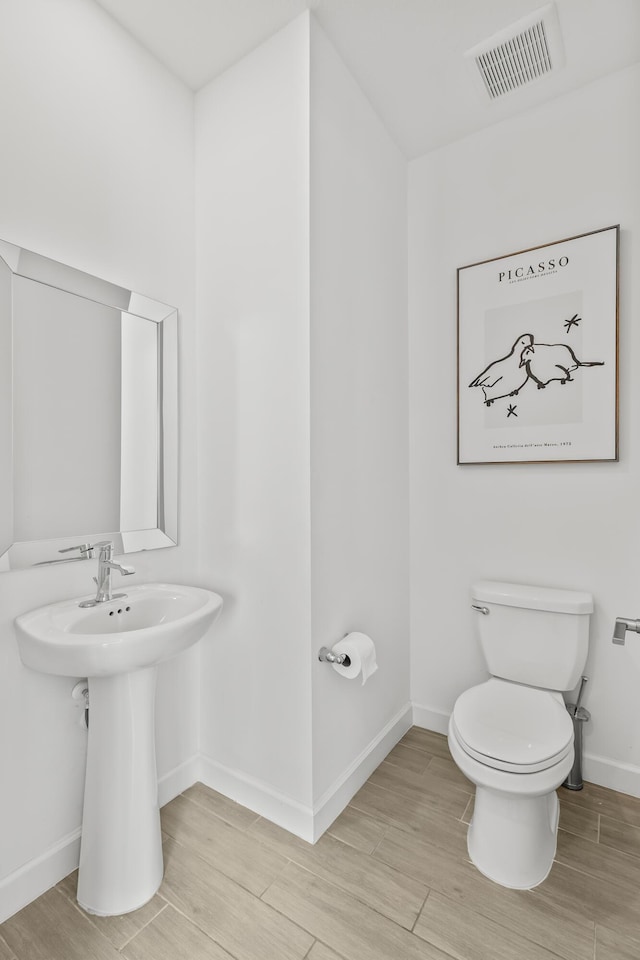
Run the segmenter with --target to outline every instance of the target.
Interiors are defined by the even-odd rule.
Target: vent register
[[[537,10],[467,51],[464,56],[474,62],[483,86],[492,100],[527,85],[564,65],[564,56],[555,4],[551,3]]]

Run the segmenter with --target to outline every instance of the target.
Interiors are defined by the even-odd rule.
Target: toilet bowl
[[[528,889],[540,884],[549,873],[555,856],[558,821],[558,803],[555,790],[565,779],[573,764],[573,726],[559,694],[494,678],[466,691],[457,701],[450,718],[448,736],[450,751],[458,767],[476,787],[473,818],[468,833],[469,857],[483,875],[509,888]]]
[[[545,881],[555,857],[559,812],[556,790],[571,771],[574,757],[573,727],[561,692],[574,689],[587,657],[589,620],[594,600],[586,593],[482,580],[472,588],[473,607],[477,614],[481,644],[491,678],[465,691],[457,699],[449,721],[448,738],[451,755],[461,771],[476,787],[473,817],[468,830],[469,857],[481,873],[501,885],[516,889],[529,889]]]

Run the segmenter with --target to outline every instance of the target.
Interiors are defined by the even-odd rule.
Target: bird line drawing
[[[558,381],[562,386],[575,380],[571,375],[580,368],[588,368],[606,365],[604,361],[584,361],[579,359],[573,349],[566,344],[560,343],[551,344],[536,342],[533,334],[525,333],[518,337],[507,354],[493,361],[470,382],[469,388],[482,388],[485,406],[490,407],[497,399],[517,397],[530,380],[535,383],[538,390],[545,389],[551,382]],[[576,326],[580,319],[576,313],[569,321],[564,321],[568,332],[572,324]],[[507,416],[515,415],[515,407],[510,403]]]
[[[552,381],[557,380],[563,385],[573,380],[571,373],[581,367],[605,366],[603,361],[582,361],[578,359],[572,348],[565,344],[546,344],[538,343],[524,348],[522,352],[520,364],[527,370],[528,377],[536,383],[538,389],[543,389]]]
[[[468,387],[482,387],[485,405],[489,406],[498,398],[517,396],[529,379],[529,372],[521,362],[524,351],[528,348],[533,348],[534,338],[532,334],[524,334],[517,339],[507,355],[492,362],[470,383]]]

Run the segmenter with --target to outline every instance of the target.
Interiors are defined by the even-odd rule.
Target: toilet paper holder
[[[338,654],[334,654],[329,647],[324,646],[319,649],[318,658],[321,661],[347,666],[351,666],[351,658],[346,653]]]

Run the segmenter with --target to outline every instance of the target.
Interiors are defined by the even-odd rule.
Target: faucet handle
[[[99,559],[102,561],[111,560],[113,555],[113,548],[114,546],[113,541],[107,540],[95,542],[94,547],[99,550]]]
[[[58,552],[63,553],[79,550],[83,558],[92,558],[93,554],[93,550],[95,546],[99,546],[99,544],[91,544],[86,543],[72,546],[65,548],[59,549]]]

